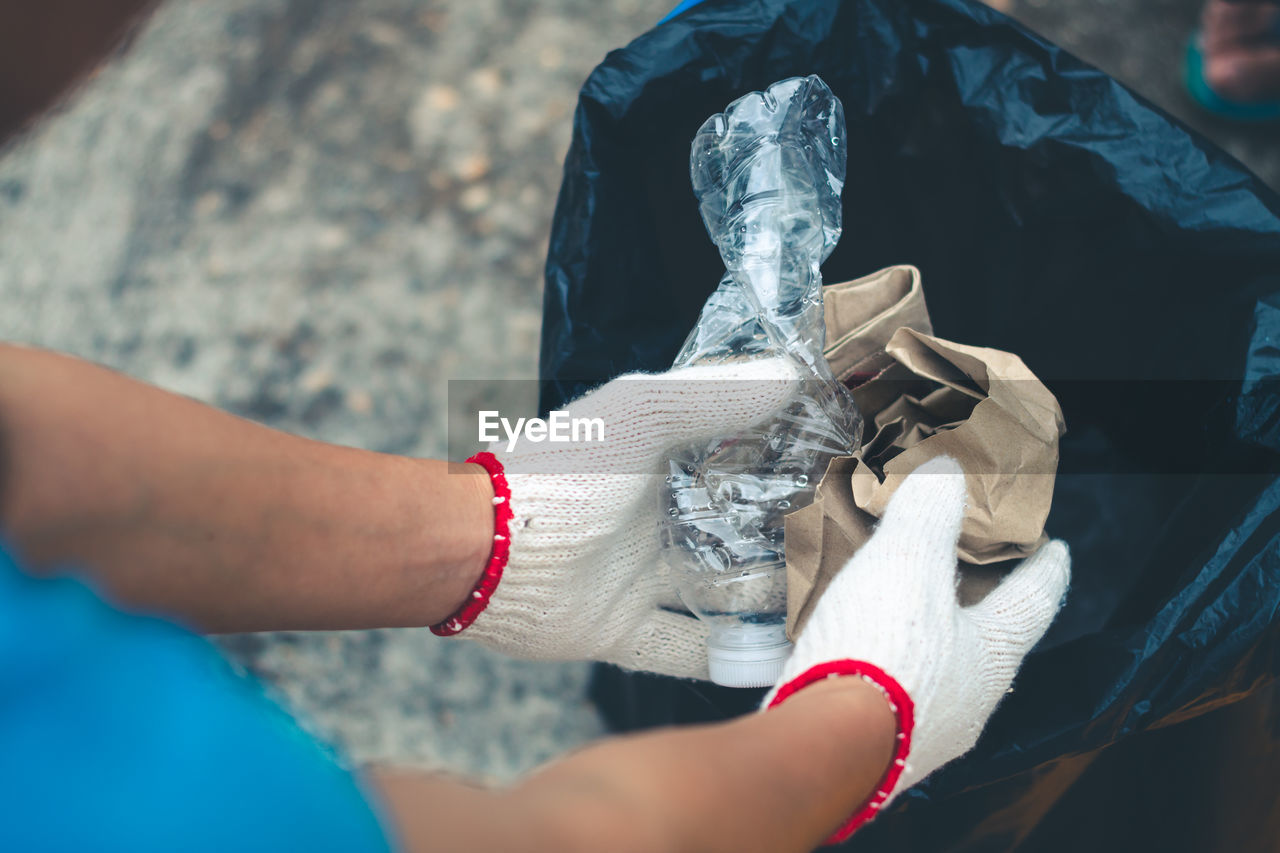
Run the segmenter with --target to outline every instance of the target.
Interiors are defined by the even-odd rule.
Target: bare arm
[[[123,605],[175,615],[203,630],[330,629],[433,624],[451,614],[475,584],[489,551],[493,512],[489,480],[479,466],[455,466],[334,446],[278,432],[77,359],[39,350],[0,345],[0,531],[36,568],[52,570],[62,563],[85,567]]]
[[[406,849],[415,853],[438,850],[499,851],[504,853],[608,850],[623,853],[666,853],[670,851],[807,851],[816,847],[869,796],[890,762],[895,720],[879,690],[856,678],[841,678],[810,686],[770,711],[726,723],[684,728],[606,741],[561,760],[508,791],[491,791],[403,771],[382,771],[375,777]]]

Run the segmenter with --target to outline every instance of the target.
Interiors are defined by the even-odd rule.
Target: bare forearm
[[[0,344],[0,459],[0,529],[37,568],[76,563],[95,575],[119,602],[178,616],[210,631],[427,625],[452,613],[477,578],[488,550],[492,512],[488,480],[476,465],[466,474],[448,473],[445,463],[402,458],[324,444],[278,432],[73,358]]]
[[[450,849],[520,851],[618,851],[622,853],[670,853],[756,850],[807,851],[817,847],[871,793],[891,758],[895,719],[878,691],[855,678],[811,686],[772,711],[722,724],[677,729],[607,741],[559,761],[507,792],[488,792],[445,780],[384,771],[378,782],[406,849],[415,852]]]

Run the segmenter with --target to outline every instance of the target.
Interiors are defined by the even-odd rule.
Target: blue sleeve
[[[36,579],[21,572],[11,556],[0,546],[0,810],[0,850],[27,851],[344,851],[386,851],[390,847],[371,805],[352,775],[306,734],[248,678],[236,675],[208,642],[165,621],[118,612],[77,579]]]

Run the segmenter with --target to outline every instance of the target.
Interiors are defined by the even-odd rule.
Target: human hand
[[[510,491],[509,552],[502,538],[495,545],[496,556],[508,555],[495,586],[482,581],[464,610],[432,629],[443,635],[458,633],[515,657],[545,660],[600,660],[628,668],[684,677],[707,678],[706,628],[690,614],[674,611],[671,583],[659,560],[659,506],[656,483],[667,451],[688,442],[731,436],[777,412],[795,395],[800,375],[793,363],[779,357],[680,369],[657,375],[633,374],[617,378],[567,406],[569,419],[599,419],[604,428],[604,441],[532,442],[525,435],[508,452],[503,441],[492,446],[491,472],[501,470]]]
[[[809,684],[837,675],[858,675],[882,689],[897,717],[898,729],[894,761],[877,791],[831,840],[841,841],[899,794],[971,748],[1010,685],[1024,657],[1046,631],[1060,607],[1069,583],[1070,558],[1067,546],[1057,539],[1043,545],[979,603],[964,608],[957,602],[957,542],[964,511],[966,490],[963,471],[955,461],[943,456],[920,466],[906,479],[891,500],[877,531],[835,578],[817,604],[776,687],[766,699],[765,707],[775,706]]]

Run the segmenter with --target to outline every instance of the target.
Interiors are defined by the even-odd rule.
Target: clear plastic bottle
[[[776,420],[749,432],[679,449],[671,454],[660,497],[663,506],[662,553],[682,601],[711,627],[708,649],[712,681],[728,686],[765,686],[774,683],[791,649],[785,635],[786,589],[783,518],[809,502],[830,458],[852,452],[860,437],[862,423],[848,391],[836,382],[823,355],[825,332],[819,266],[833,249],[841,233],[840,195],[845,174],[844,120],[841,105],[820,77],[792,78],[743,97],[705,122],[692,143],[691,175],[705,225],[728,268],[676,360],[675,367],[786,354],[804,367],[801,390]]]

